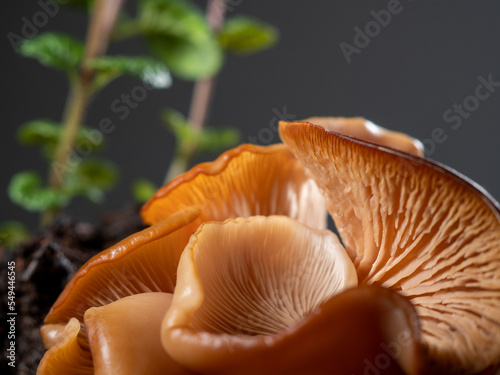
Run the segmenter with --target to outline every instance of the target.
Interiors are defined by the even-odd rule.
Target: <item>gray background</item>
[[[281,41],[275,49],[249,57],[229,57],[218,80],[209,123],[214,126],[234,125],[242,129],[244,142],[254,136],[261,145],[279,141],[278,135],[269,130],[277,112],[293,114],[299,119],[314,115],[363,116],[389,128],[406,132],[422,140],[432,139],[433,134],[440,133],[441,142],[428,149],[431,158],[451,166],[481,184],[496,198],[500,199],[500,89],[495,89],[488,99],[479,101],[479,106],[455,129],[442,118],[447,110],[474,94],[480,76],[500,82],[500,1],[444,1],[402,0],[390,21],[348,64],[339,46],[343,42],[354,45],[355,27],[363,29],[375,18],[371,12],[387,9],[388,1],[286,1],[231,0],[234,5],[228,16],[245,14],[258,17],[277,26],[281,32]],[[15,172],[27,169],[39,170],[45,176],[47,167],[38,149],[21,146],[15,140],[16,127],[25,122],[37,118],[60,119],[67,92],[66,80],[60,73],[41,66],[36,61],[17,57],[6,36],[10,32],[21,33],[22,17],[32,18],[41,8],[36,1],[11,1],[4,4],[0,17],[1,53],[1,102],[3,116],[0,128],[1,152],[0,201],[0,220],[13,219],[22,221],[35,228],[38,218],[11,204],[5,194],[8,181]],[[82,199],[76,199],[67,211],[84,219],[96,221],[104,208],[119,208],[131,201],[130,185],[136,178],[146,177],[160,184],[173,151],[173,139],[161,124],[158,113],[162,107],[173,107],[187,114],[193,84],[175,80],[172,89],[149,92],[146,99],[123,120],[110,110],[111,103],[123,94],[127,94],[140,83],[126,77],[111,84],[92,103],[85,123],[95,127],[103,117],[110,117],[116,126],[115,130],[106,136],[107,148],[103,155],[114,161],[121,169],[120,185],[107,198],[104,206],[95,206]],[[74,11],[62,10],[38,31],[67,31],[76,36],[85,36],[86,16]],[[114,45],[109,52],[137,54],[144,51],[141,40]],[[127,7],[133,9],[134,1],[128,0]],[[213,159],[216,155],[204,155],[204,159]],[[197,1],[202,7],[206,1]]]

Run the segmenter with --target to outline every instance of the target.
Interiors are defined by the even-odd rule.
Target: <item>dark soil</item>
[[[89,258],[124,238],[144,228],[139,215],[139,206],[132,206],[119,212],[105,213],[99,226],[77,221],[74,217],[59,216],[53,225],[41,235],[36,236],[13,252],[8,252],[0,247],[0,290],[3,306],[0,319],[0,335],[3,339],[0,360],[0,374],[35,374],[37,366],[45,351],[39,331],[44,319],[50,308],[70,278]],[[8,261],[15,261],[16,278],[15,287],[15,343],[16,355],[15,368],[9,366],[8,354],[9,342],[7,335],[10,326],[7,320],[12,316],[7,316],[7,265]]]

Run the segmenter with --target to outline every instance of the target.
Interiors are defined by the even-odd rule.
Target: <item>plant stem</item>
[[[84,58],[81,63],[81,73],[71,86],[71,90],[65,107],[62,121],[63,125],[63,133],[61,138],[58,143],[54,159],[50,168],[48,181],[49,187],[59,191],[63,185],[66,174],[75,168],[73,164],[68,162],[76,141],[90,96],[90,87],[93,77],[93,71],[86,67],[88,61],[104,54],[108,44],[109,37],[123,3],[123,0],[96,0],[93,10],[86,39]],[[51,223],[58,210],[54,208],[42,213],[42,225],[47,225]]]
[[[208,111],[214,88],[216,76],[205,79],[198,80],[195,84],[194,91],[189,114],[189,122],[196,128],[201,129],[206,121]],[[207,7],[207,20],[210,27],[217,32],[222,29],[224,22],[224,17],[226,5],[226,0],[210,0]]]
[[[197,130],[201,131],[205,123],[213,94],[216,78],[216,76],[199,80],[195,82],[189,115],[189,124]],[[197,151],[196,145],[188,147],[183,147],[179,144],[165,177],[164,184],[166,184],[178,175],[184,172]],[[215,31],[219,31],[223,26],[226,7],[226,0],[209,0],[207,7],[207,20],[210,27]]]
[[[169,166],[168,172],[163,183],[166,184],[174,178],[186,171],[188,167],[191,160],[191,157],[188,155],[189,151],[184,151],[185,147],[178,145],[175,154],[174,158]]]
[[[57,148],[49,179],[49,186],[55,189],[59,189],[62,185],[66,170],[68,157],[75,140],[80,129],[80,123],[87,104],[88,97],[87,92],[88,86],[82,84],[81,80],[77,80],[72,86],[65,108],[62,121],[63,125],[63,133]],[[59,171],[56,167],[60,167]]]

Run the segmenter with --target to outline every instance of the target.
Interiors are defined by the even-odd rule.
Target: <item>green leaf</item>
[[[270,48],[275,45],[279,37],[279,32],[275,27],[256,19],[244,16],[239,16],[228,20],[219,35],[219,41],[222,47],[227,51],[242,55],[255,53]]]
[[[63,132],[63,128],[59,123],[46,119],[40,119],[28,122],[20,126],[18,130],[18,139],[22,144],[41,146],[44,154],[50,161],[52,159],[58,142]],[[104,138],[99,143],[94,139],[89,139],[88,135],[91,134],[92,129],[88,127],[82,127],[79,132],[76,143],[77,145],[84,142],[90,142],[94,150],[98,150],[102,148],[104,144]]]
[[[182,114],[169,108],[162,113],[162,117],[168,127],[175,135],[178,141],[180,149],[187,145],[195,148],[197,152],[217,152],[234,146],[238,144],[240,140],[240,132],[235,128],[222,128],[204,127],[200,129],[193,127],[189,122]]]
[[[191,126],[187,119],[179,112],[173,109],[167,109],[163,111],[161,116],[166,125],[169,130],[173,132],[178,140],[186,142],[187,141],[194,142],[198,137],[198,130]]]
[[[0,245],[4,246],[8,249],[13,249],[27,240],[30,236],[30,234],[26,227],[21,223],[16,221],[10,220],[0,224]]]
[[[83,195],[93,202],[98,203],[102,201],[105,192],[113,188],[116,183],[118,176],[116,168],[112,163],[104,160],[94,159],[83,159],[78,165],[74,173],[67,176],[64,186],[65,191],[69,194],[74,196],[79,195]]]
[[[197,7],[185,0],[143,0],[140,5],[137,29],[145,36],[150,46],[153,50],[167,65],[173,74],[183,79],[192,80],[214,76],[222,66],[223,55],[215,34],[208,25],[204,15]]]
[[[213,152],[213,153],[233,147],[239,143],[241,135],[238,129],[234,128],[220,128],[206,127],[201,130],[198,146],[199,151],[208,152]]]
[[[25,209],[29,211],[42,211],[49,208],[59,208],[67,204],[69,197],[65,194],[61,192],[57,192],[51,189],[43,187],[41,178],[35,171],[26,171],[15,174],[12,178],[8,188],[8,194],[11,200]]]
[[[154,183],[148,180],[144,179],[138,179],[133,184],[133,193],[134,201],[138,203],[142,204],[146,202],[154,195],[158,188]]]
[[[76,170],[76,178],[78,178],[81,185],[92,185],[104,190],[109,190],[116,184],[118,173],[117,175],[116,167],[111,162],[103,160],[93,159],[86,159],[81,162]]]
[[[62,129],[60,124],[47,119],[38,119],[40,120],[35,120],[22,124],[18,130],[18,140],[22,143],[28,145],[43,145],[56,144],[58,141],[62,132]]]
[[[70,72],[76,72],[83,57],[84,46],[82,42],[74,38],[64,34],[52,33],[45,33],[31,39],[25,40],[20,46],[20,54],[24,56],[36,59],[42,64],[49,67]]]
[[[101,79],[106,80],[106,76],[112,78],[120,75],[125,74],[138,78],[147,84],[159,89],[170,87],[172,80],[168,68],[163,62],[149,57],[135,56],[105,56],[91,60],[88,66],[98,72],[102,77]]]

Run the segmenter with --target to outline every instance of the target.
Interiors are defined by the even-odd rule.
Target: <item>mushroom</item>
[[[384,136],[384,131],[361,119],[314,118],[303,122],[280,122],[280,136],[296,157],[312,176],[326,197],[328,210],[334,220],[348,253],[356,268],[360,285],[379,285],[396,291],[407,297],[416,308],[422,328],[422,343],[440,373],[475,373],[500,362],[500,207],[485,191],[469,180],[447,167],[419,156],[419,147],[413,147],[407,140]],[[352,122],[358,125],[351,135],[349,130]]]
[[[362,119],[314,119],[316,126],[308,122],[280,123],[280,134],[287,145],[260,146],[242,145],[221,155],[216,161],[199,165],[162,188],[142,210],[144,221],[153,225],[95,256],[76,273],[52,307],[41,331],[47,350],[37,373],[119,373],[234,374],[371,374],[472,373],[500,363],[500,208],[485,192],[450,169],[423,158],[421,143],[403,134],[387,131]],[[336,223],[346,249],[325,226],[326,206]]]
[[[353,265],[335,235],[328,230],[314,230],[287,217],[273,216],[230,219],[223,223],[211,222],[203,224],[191,238],[180,259],[178,281],[172,304],[163,322],[162,338],[166,351],[182,365],[202,374],[339,374],[364,373],[366,366],[382,369],[386,374],[417,373],[419,368],[418,328],[413,307],[405,299],[393,292],[375,287],[357,288],[357,276]],[[381,349],[396,346],[397,361]]]

